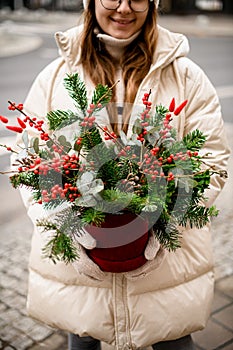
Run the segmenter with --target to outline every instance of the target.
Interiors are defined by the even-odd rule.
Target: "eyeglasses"
[[[128,0],[128,4],[132,11],[137,12],[144,12],[148,9],[149,5],[149,1],[147,0]],[[104,8],[108,10],[115,10],[121,5],[122,1],[123,0],[100,0],[101,3]]]

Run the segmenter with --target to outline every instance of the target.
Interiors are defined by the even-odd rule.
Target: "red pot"
[[[88,256],[104,271],[111,272],[124,272],[133,270],[143,265],[147,261],[143,254],[148,241],[148,223],[142,218],[131,213],[126,213],[122,214],[106,214],[105,221],[100,227],[90,225],[84,228],[96,239],[97,243],[96,248],[87,251]]]

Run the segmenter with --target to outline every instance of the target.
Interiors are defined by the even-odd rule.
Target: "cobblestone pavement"
[[[27,316],[25,307],[26,301],[28,271],[27,270],[28,257],[30,249],[30,240],[32,228],[30,221],[27,217],[18,192],[11,188],[6,178],[1,189],[0,234],[1,241],[0,250],[0,349],[11,350],[67,350],[67,335],[61,331],[57,331],[38,322]],[[233,350],[233,237],[233,189],[231,185],[233,181],[233,159],[231,158],[228,182],[216,203],[221,212],[220,216],[213,221],[213,242],[215,261],[216,288],[211,317],[205,330],[198,332],[193,335],[197,350]],[[217,30],[226,35],[231,32],[232,24],[227,22],[226,27],[218,21]],[[231,137],[233,133],[233,124],[227,124],[226,128],[233,151],[233,141]],[[194,18],[190,21],[184,20],[185,32],[192,30]],[[44,30],[54,30],[54,22],[50,17]],[[206,29],[211,36],[213,32],[213,26],[206,25]],[[103,344],[103,350],[114,350],[110,346]],[[172,16],[167,26],[172,28],[174,19]],[[196,35],[201,35],[200,26],[196,26]],[[202,28],[204,25],[204,19],[199,18]],[[74,15],[69,22],[74,21]],[[177,31],[183,31],[177,27]],[[7,209],[11,206],[11,212]]]
[[[11,218],[7,217],[7,213],[4,214],[4,221],[1,225],[0,268],[0,349],[10,350],[24,350],[28,349],[33,350],[67,350],[67,335],[43,325],[27,316],[25,306],[26,302],[27,284],[27,265],[30,246],[31,224],[27,218],[17,191],[8,188],[6,183],[6,189],[13,200],[14,206],[18,208],[18,213]],[[233,227],[232,220],[227,213],[222,220],[218,219],[213,224],[214,245],[216,266],[216,289],[211,318],[205,330],[194,334],[194,338],[197,350],[221,349],[228,350],[233,349],[233,281],[232,254],[233,248],[231,234]],[[102,350],[113,350],[113,348],[104,344]],[[221,234],[218,233],[221,228]]]

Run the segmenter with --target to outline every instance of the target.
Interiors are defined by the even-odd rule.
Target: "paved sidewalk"
[[[27,316],[25,307],[27,290],[27,278],[28,274],[27,267],[32,227],[27,217],[18,192],[12,189],[6,177],[1,190],[1,206],[0,217],[1,227],[0,236],[1,240],[0,251],[0,349],[11,350],[67,350],[67,335],[61,331],[57,331],[39,323]],[[233,156],[230,162],[229,180],[216,203],[222,214],[213,221],[213,242],[215,261],[215,270],[216,280],[215,295],[211,317],[205,330],[198,332],[193,335],[197,350],[233,350],[233,220]],[[39,37],[32,31],[39,28],[45,32],[53,32],[59,29],[62,23],[62,30],[76,24],[78,15],[73,14],[38,12],[34,13],[26,11],[12,13],[0,11],[0,56],[9,56],[22,53],[18,50],[30,50],[40,46]],[[168,16],[160,18],[160,23],[169,29],[193,35],[233,35],[233,24],[232,17],[221,17],[191,16],[187,17]],[[233,124],[225,124],[231,146],[233,151]],[[23,30],[15,35],[14,27],[18,22]],[[31,34],[26,36],[22,26],[31,27]],[[30,44],[23,47],[22,42],[23,37],[27,40],[31,39]],[[103,344],[103,350],[113,350],[113,348]],[[9,214],[7,208],[12,208]]]

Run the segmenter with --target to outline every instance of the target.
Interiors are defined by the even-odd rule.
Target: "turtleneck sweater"
[[[96,31],[97,33],[96,37],[98,38],[100,42],[104,43],[107,50],[113,58],[115,60],[119,62],[121,58],[125,51],[126,47],[134,41],[138,36],[140,32],[141,31],[139,31],[130,37],[126,39],[121,39],[115,38],[109,35],[100,33]]]
[[[121,39],[115,38],[109,35],[98,32],[98,28],[95,32],[96,32],[96,36],[100,42],[104,44],[106,49],[112,57],[116,66],[116,81],[118,81],[116,88],[117,105],[118,119],[118,130],[120,130],[122,126],[122,122],[124,103],[125,88],[122,76],[122,70],[120,64],[121,59],[125,52],[126,47],[130,44],[137,38],[141,31],[139,31],[130,37],[126,39]]]

